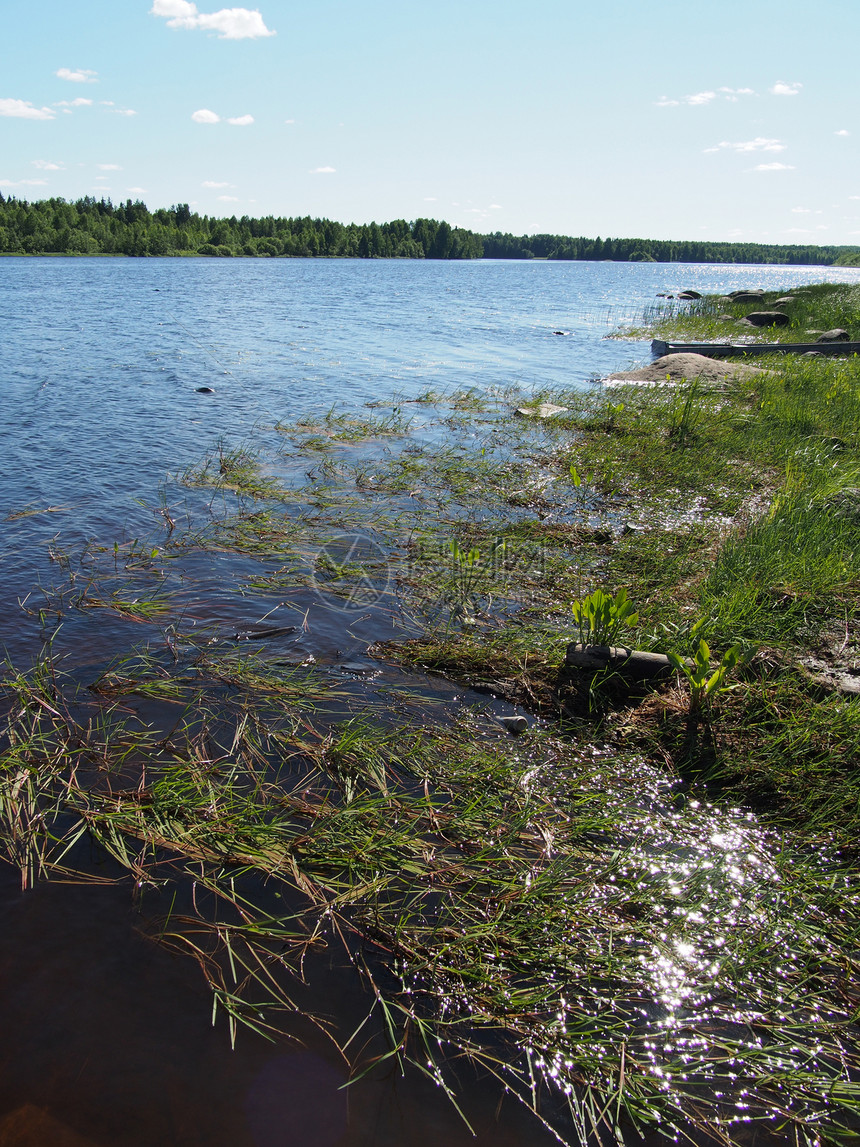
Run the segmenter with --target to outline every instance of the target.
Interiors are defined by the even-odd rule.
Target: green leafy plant
[[[742,651],[740,645],[733,645],[726,651],[716,669],[712,671],[710,648],[704,639],[700,637],[692,665],[685,661],[676,653],[670,651],[667,655],[674,669],[689,682],[691,693],[691,710],[696,711],[700,709],[703,702],[719,692],[724,692],[733,687],[724,685],[726,676],[733,670],[740,660]]]
[[[638,614],[628,600],[626,592],[622,587],[614,597],[599,589],[572,605],[573,616],[578,626],[580,640],[583,644],[600,645],[610,645],[614,643],[622,629],[634,626],[638,620]]]
[[[498,539],[492,545],[489,556],[485,558],[476,546],[465,552],[455,540],[448,541],[446,548],[450,557],[447,582],[443,589],[443,598],[451,613],[451,618],[466,624],[471,624],[479,611],[480,599],[488,594],[499,562],[504,556],[506,545],[503,539]]]

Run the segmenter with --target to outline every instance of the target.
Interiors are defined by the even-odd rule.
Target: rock
[[[518,408],[516,412],[519,415],[525,417],[543,419],[566,413],[568,408],[562,407],[549,403],[542,403],[536,406]]]
[[[822,333],[815,341],[819,343],[823,343],[849,341],[850,337],[848,330],[840,328],[836,328]]]
[[[522,716],[512,716],[500,717],[499,721],[511,734],[518,735],[524,733],[528,728],[528,720]]]
[[[208,387],[204,386],[196,388],[196,392],[202,394],[213,394],[215,389]]]
[[[742,321],[746,323],[757,327],[778,326],[787,326],[789,323],[789,318],[784,312],[778,311],[754,311],[747,314]]]
[[[694,300],[701,299],[702,295],[698,291],[686,289],[678,294],[677,298],[681,300]]]
[[[833,664],[811,657],[800,658],[797,667],[808,679],[828,693],[838,692],[845,695],[854,696],[860,695],[860,670],[846,664]]]
[[[657,359],[649,366],[632,371],[616,373],[610,376],[610,381],[623,382],[641,382],[664,383],[667,379],[680,381],[690,379],[700,378],[708,382],[721,382],[728,378],[748,378],[761,372],[761,368],[748,365],[723,361],[694,353],[685,353],[681,352],[663,356]]]
[[[741,290],[728,293],[728,297],[735,303],[750,302],[760,301],[764,294],[763,289],[751,289],[749,290]]]
[[[814,351],[807,351],[800,355],[800,357],[823,357],[822,352]]]
[[[794,302],[795,298],[792,296],[788,296],[777,299],[773,305],[778,306],[787,305]]]
[[[565,330],[556,330],[552,333],[557,336],[566,336],[570,334],[570,332]]]
[[[665,655],[643,651],[637,651],[622,647],[614,647],[598,645],[585,645],[579,642],[568,644],[565,663],[568,667],[588,672],[597,672],[611,670],[627,680],[639,682],[657,680],[669,677],[673,671],[672,665]]]
[[[860,488],[846,487],[827,498],[827,504],[835,513],[839,517],[855,525],[860,524]]]
[[[723,322],[735,322],[734,316],[722,314],[717,316],[716,317],[716,321]]]

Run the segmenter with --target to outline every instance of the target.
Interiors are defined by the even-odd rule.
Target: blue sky
[[[184,0],[15,0],[5,6],[0,61],[0,192],[25,198],[98,196],[142,198],[151,208],[183,201],[208,214],[308,214],[355,222],[431,216],[475,229],[613,236],[860,244],[860,79],[852,62],[860,35],[858,0],[820,0],[814,8],[797,0],[665,0],[654,5],[631,0],[487,0],[348,3],[344,0],[261,0],[258,9]]]

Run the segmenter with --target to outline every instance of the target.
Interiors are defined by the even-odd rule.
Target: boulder
[[[777,299],[774,303],[773,306],[780,306],[787,305],[794,302],[795,298],[792,296],[788,296]]]
[[[697,300],[702,298],[702,295],[698,291],[688,289],[681,292],[676,297],[681,300]]]
[[[202,394],[214,394],[214,389],[207,386],[204,386],[196,388],[196,392]]]
[[[780,326],[787,326],[789,323],[789,317],[782,311],[753,311],[746,315],[742,321],[750,325],[757,327]]]
[[[840,328],[836,328],[822,333],[815,341],[819,343],[825,343],[849,341],[850,337],[848,330]]]
[[[729,292],[728,297],[734,302],[749,302],[758,301],[763,297],[764,293],[763,289],[749,289]]]
[[[631,371],[613,373],[607,385],[622,383],[648,383],[665,385],[667,381],[674,382],[699,378],[708,383],[721,383],[728,378],[750,378],[761,372],[762,368],[742,363],[724,361],[690,352],[677,352],[658,358],[648,366]]]

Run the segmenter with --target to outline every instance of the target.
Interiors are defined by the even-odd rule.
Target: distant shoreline
[[[22,256],[89,257],[327,258],[463,260],[502,259],[536,261],[639,262],[714,265],[860,266],[860,246],[746,243],[734,241],[660,240],[637,237],[609,238],[548,234],[516,235],[498,232],[482,234],[435,219],[394,220],[386,223],[345,224],[320,217],[212,217],[195,213],[187,203],[151,211],[142,201],[119,203],[87,197],[71,203],[59,198],[31,202],[0,196],[0,255]]]

